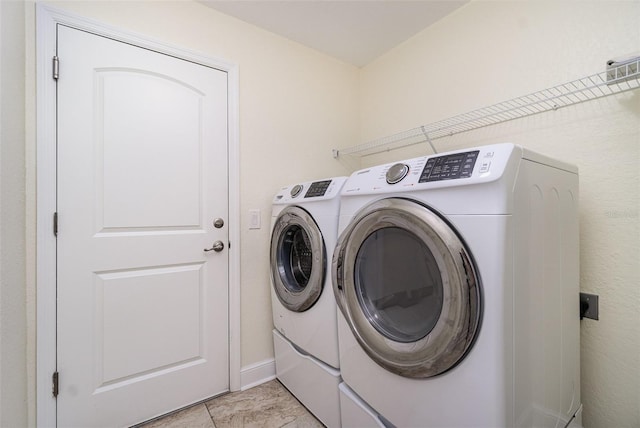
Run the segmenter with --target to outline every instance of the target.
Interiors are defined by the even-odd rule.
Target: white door
[[[58,426],[121,426],[133,424],[229,390],[228,281],[227,76],[225,72],[60,25],[58,29],[58,56],[61,60],[58,87],[58,152],[57,369],[59,373]],[[224,244],[222,251],[206,251],[216,240]],[[223,218],[224,226],[214,227],[214,218]]]

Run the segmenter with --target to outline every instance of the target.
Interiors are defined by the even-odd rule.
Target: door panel
[[[169,77],[142,72],[134,69],[126,70],[97,70],[95,107],[98,112],[96,127],[101,130],[97,144],[102,156],[97,159],[103,165],[97,165],[97,186],[103,191],[102,200],[97,201],[104,215],[103,228],[129,228],[152,227],[156,228],[195,227],[202,228],[201,169],[202,140],[200,136],[200,126],[203,120],[203,93]],[[171,195],[172,209],[167,211],[167,195]],[[180,144],[160,144],[164,141],[174,141]],[[131,99],[140,101],[132,104]]]
[[[202,263],[182,266],[142,269],[116,272],[96,273],[96,307],[97,317],[96,342],[104,348],[95,350],[96,355],[102,355],[102,361],[97,366],[102,368],[100,387],[154,372],[201,358],[200,335],[202,321],[200,307],[202,284]],[[142,336],[138,335],[141,331],[146,333]]]
[[[58,84],[58,370],[60,374],[60,394],[58,398],[58,426],[120,426],[134,424],[228,390],[229,385],[228,332],[228,252],[203,252],[216,240],[228,243],[228,220],[222,229],[213,228],[214,217],[228,218],[227,147],[227,73],[63,26],[58,27],[58,50],[61,66]]]

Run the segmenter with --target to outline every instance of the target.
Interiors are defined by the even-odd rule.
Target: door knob
[[[221,218],[216,218],[213,223],[214,227],[220,229],[218,228],[222,228],[224,225],[224,220]]]
[[[222,251],[224,248],[224,243],[221,241],[219,240],[214,242],[212,247],[208,249],[204,249],[205,252],[213,251],[218,252]]]

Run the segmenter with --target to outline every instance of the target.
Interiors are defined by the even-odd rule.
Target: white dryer
[[[274,328],[273,333],[277,377],[312,413],[326,425],[332,427],[340,427],[339,396],[338,386],[340,381],[337,329],[337,310],[330,276],[331,256],[336,243],[341,189],[347,177],[337,177],[283,187],[273,199],[272,212],[272,228],[270,258],[271,268],[271,291]]]
[[[511,144],[500,144],[412,159],[358,171],[349,178],[342,191],[339,237],[332,261],[333,288],[340,309],[338,319],[341,373],[345,384],[382,420],[399,427],[555,427],[567,425],[581,409],[579,352],[578,179],[577,168]],[[343,420],[350,420],[349,410],[353,405],[343,407]]]

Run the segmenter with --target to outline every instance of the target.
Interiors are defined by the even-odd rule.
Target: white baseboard
[[[269,359],[248,366],[242,367],[240,376],[241,378],[241,390],[243,391],[274,379],[276,376],[275,359]]]

